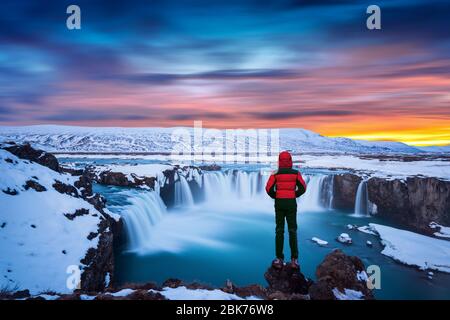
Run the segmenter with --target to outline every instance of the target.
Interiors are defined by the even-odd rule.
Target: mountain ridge
[[[11,140],[18,143],[28,142],[47,151],[68,152],[122,152],[126,153],[141,152],[171,152],[175,145],[172,134],[175,129],[184,129],[190,132],[192,146],[194,128],[190,127],[90,127],[55,125],[34,125],[32,126],[0,126],[0,140],[5,141]],[[446,147],[420,147],[410,146],[400,142],[355,140],[343,137],[326,137],[310,130],[299,128],[279,128],[280,149],[289,150],[296,152],[341,153],[400,153],[413,154],[427,152],[442,153],[448,152]],[[203,137],[203,146],[207,146],[214,142],[214,138]],[[227,138],[226,129],[214,129],[221,133],[224,142]],[[248,142],[249,147],[257,147]],[[203,132],[211,128],[203,128]],[[243,134],[249,129],[243,129]],[[231,142],[236,146],[236,140]]]

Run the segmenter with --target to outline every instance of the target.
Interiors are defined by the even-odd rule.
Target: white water
[[[367,182],[366,180],[362,180],[358,186],[355,202],[355,215],[358,216],[367,216],[368,214],[368,197]]]
[[[166,208],[158,193],[151,191],[134,195],[130,200],[131,204],[122,211],[129,241],[129,250],[139,253],[147,253],[159,251],[179,252],[190,243],[195,245],[218,246],[225,245],[215,239],[222,231],[220,220],[214,219],[210,215],[231,215],[235,212],[241,212],[248,217],[253,213],[262,213],[273,214],[273,200],[267,196],[264,189],[268,176],[257,172],[232,171],[218,172],[204,172],[202,180],[202,187],[205,201],[194,206],[193,196],[186,178],[180,174],[179,179],[175,184],[174,202],[176,214],[166,213]],[[323,190],[325,175],[305,176],[307,183],[307,191],[298,201],[299,212],[325,210],[321,204],[321,194],[329,190]]]
[[[298,203],[298,207],[300,212],[305,211],[320,211],[324,209],[320,201],[323,190],[323,183],[326,177],[325,175],[316,175],[312,176],[307,176],[306,179],[307,185],[307,189],[305,193],[299,198]]]
[[[162,218],[166,211],[166,207],[159,194],[153,191],[148,191],[146,192],[140,192],[129,199],[130,204],[125,207],[121,213],[127,233],[129,249],[131,251],[138,251],[143,249],[148,245],[150,245],[149,241],[149,237],[154,227]]]
[[[192,193],[188,183],[186,179],[183,175],[179,174],[178,175],[179,179],[175,182],[175,184],[174,207],[189,207],[193,205],[194,201]]]
[[[263,175],[259,172],[228,171],[226,172],[208,172],[203,175],[205,202],[216,201],[226,201],[230,202],[254,200],[257,198],[261,198],[262,194],[266,199],[264,188],[266,181],[268,177]],[[261,181],[260,185],[257,184],[260,179]]]

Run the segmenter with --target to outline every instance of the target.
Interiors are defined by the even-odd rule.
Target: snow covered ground
[[[251,296],[243,298],[234,294],[227,293],[218,289],[209,290],[205,289],[190,289],[184,286],[173,288],[165,287],[160,290],[151,289],[147,291],[150,293],[159,293],[167,299],[170,300],[261,300],[261,298]],[[135,292],[137,290],[126,288],[116,292],[106,293],[116,298],[125,298]],[[40,297],[46,300],[55,300],[61,297],[58,295],[48,295],[42,294],[34,297]],[[84,294],[79,296],[81,300],[94,300],[97,296]]]
[[[435,236],[443,238],[449,238],[450,240],[450,227],[443,226],[438,224],[434,222],[432,222],[429,224],[430,228],[438,230],[434,233]]]
[[[394,178],[404,178],[410,176],[415,176],[419,175],[446,179],[450,179],[450,161],[430,160],[405,162],[401,161],[391,161],[376,159],[365,159],[352,155],[303,155],[293,157],[295,162],[300,162],[301,167],[313,168],[342,169],[349,169],[363,172],[375,176]]]
[[[430,269],[450,273],[450,241],[433,238],[408,231],[394,228],[378,224],[370,223],[369,226],[378,233],[384,246],[385,246],[381,253],[397,261],[407,265],[416,266],[423,270]]]
[[[65,285],[68,278],[67,268],[72,265],[79,266],[80,260],[84,258],[88,249],[97,247],[98,236],[88,241],[87,236],[92,232],[97,232],[101,214],[91,205],[82,199],[59,193],[52,186],[56,179],[67,184],[74,184],[74,177],[67,174],[60,174],[48,168],[26,160],[22,160],[7,151],[0,149],[0,201],[1,206],[0,217],[0,288],[13,290],[28,289],[33,295],[45,291],[53,291],[61,293],[67,293],[72,291]],[[28,180],[34,181],[45,187],[46,191],[38,192],[31,188],[26,190],[24,186]],[[68,213],[73,213],[78,209],[88,209],[89,213],[70,220],[63,214]],[[8,191],[16,190],[16,195],[7,194]]]

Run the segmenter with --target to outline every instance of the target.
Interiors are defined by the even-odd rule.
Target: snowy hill
[[[89,250],[95,250],[99,247],[102,235],[99,228],[104,219],[101,214],[94,206],[75,194],[83,191],[74,186],[77,179],[69,174],[60,173],[37,163],[21,159],[6,150],[0,149],[0,202],[1,206],[0,219],[0,289],[5,290],[16,290],[27,289],[33,294],[48,291],[69,293],[74,289],[67,286],[68,270],[71,266],[80,267],[81,273],[85,272],[87,254]],[[65,193],[58,186],[73,190]]]
[[[424,152],[435,153],[450,153],[450,145],[446,146],[434,146],[420,147],[416,147],[420,150]]]
[[[172,151],[176,141],[172,141],[172,134],[176,128],[100,128],[45,125],[39,126],[9,127],[0,127],[0,141],[13,141],[17,143],[29,142],[36,147],[52,152],[121,152],[125,153],[132,152],[148,152],[163,153]],[[331,138],[322,136],[314,132],[303,129],[280,129],[280,149],[287,149],[296,152],[316,152],[383,153],[419,153],[424,151],[399,142],[375,142],[349,139],[345,138]],[[203,146],[210,145],[215,139],[204,137]],[[182,128],[189,132],[193,141],[193,128]],[[225,130],[220,130],[221,133],[225,140],[226,135]],[[233,138],[232,144],[237,145]]]

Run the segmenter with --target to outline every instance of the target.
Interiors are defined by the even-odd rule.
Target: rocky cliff
[[[408,177],[403,179],[399,179],[376,177],[370,177],[367,182],[369,206],[369,210],[371,214],[377,214],[381,217],[390,219],[406,227],[412,228],[423,233],[432,233],[429,225],[432,221],[444,225],[450,225],[450,181],[447,181],[432,177]],[[353,210],[355,204],[356,194],[358,186],[362,179],[360,176],[349,173],[344,174],[334,175],[333,182],[333,207],[338,209],[349,210]]]
[[[36,231],[28,236],[31,240],[27,238],[24,243],[30,242],[30,251],[48,250],[53,255],[63,254],[61,258],[54,257],[62,266],[51,266],[62,271],[62,275],[58,274],[64,281],[52,279],[64,288],[68,275],[64,272],[67,266],[65,260],[75,262],[71,256],[80,250],[80,243],[86,242],[85,256],[80,259],[79,264],[81,271],[81,290],[87,291],[96,290],[102,290],[112,283],[114,274],[114,259],[113,250],[114,234],[120,234],[121,221],[109,214],[105,209],[106,200],[100,194],[94,194],[92,190],[92,181],[84,170],[66,170],[59,165],[58,161],[53,155],[41,150],[34,149],[29,144],[21,145],[6,143],[0,148],[9,152],[4,154],[4,162],[9,168],[9,173],[13,181],[19,181],[23,176],[26,181],[22,186],[15,184],[14,191],[8,192],[9,187],[2,191],[10,197],[3,200],[11,204],[9,211],[18,210],[13,215],[15,222],[11,221],[7,227],[12,227],[22,219],[21,214],[28,214],[32,209],[39,222],[32,226]],[[48,245],[44,248],[38,246],[39,241],[47,237],[46,233],[59,232],[60,228],[63,234],[53,234],[54,244]],[[57,243],[59,235],[67,240],[67,243]],[[50,272],[41,269],[43,278]],[[55,252],[54,246],[61,246],[60,252]],[[33,260],[30,265],[41,263],[37,260]],[[32,253],[38,259],[40,253]],[[34,174],[28,178],[28,171]],[[53,217],[50,223],[47,216]],[[26,203],[20,204],[24,201],[22,197],[26,198]],[[52,225],[46,226],[47,221]]]
[[[404,225],[425,233],[430,233],[429,223],[434,222],[445,225],[450,225],[450,181],[446,181],[431,177],[410,177],[403,180],[389,180],[378,178],[372,178],[368,180],[368,191],[369,201],[376,205],[377,213],[381,216],[386,217]]]
[[[347,174],[342,174],[334,175],[333,178],[332,188],[333,192],[333,198],[332,207],[345,210],[353,210],[354,208],[357,190],[358,186],[362,179],[360,176],[346,173]]]

